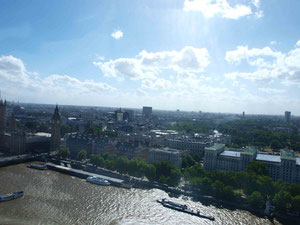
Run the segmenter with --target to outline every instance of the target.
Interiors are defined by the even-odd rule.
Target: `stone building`
[[[185,150],[186,150],[192,155],[200,153],[202,155],[204,155],[204,148],[212,145],[212,143],[210,142],[197,141],[189,139],[166,139],[164,145],[165,143],[165,146],[176,149]]]
[[[51,136],[51,149],[54,150],[58,150],[60,148],[61,140],[60,130],[61,116],[57,104],[51,121],[52,125]]]
[[[172,162],[175,166],[180,166],[181,164],[181,155],[182,155],[181,151],[175,149],[171,149],[167,147],[163,147],[165,148],[154,148],[149,151],[148,156],[147,162],[150,163],[152,163],[156,161],[159,162],[164,161],[168,161]]]
[[[4,135],[5,134],[6,126],[6,100],[4,102],[1,98],[0,100],[0,135]]]
[[[285,149],[281,149],[280,155],[274,155],[259,153],[255,147],[249,146],[244,149],[236,149],[234,150],[226,148],[224,144],[214,144],[214,146],[208,147],[205,148],[204,159],[204,169],[210,171],[217,170],[238,171],[242,171],[246,169],[248,165],[248,163],[254,160],[262,162],[267,166],[269,172],[269,176],[274,180],[281,179],[288,182],[295,183],[300,183],[300,158],[295,156],[293,150]]]

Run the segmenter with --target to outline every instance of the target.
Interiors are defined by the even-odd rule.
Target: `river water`
[[[24,190],[25,194],[23,198],[0,203],[0,223],[5,225],[16,224],[79,224],[90,225],[94,224],[105,225],[136,225],[140,224],[144,225],[149,224],[157,225],[162,224],[166,225],[205,224],[272,224],[266,219],[257,217],[246,211],[217,208],[211,205],[205,206],[199,202],[195,202],[188,198],[184,197],[169,197],[167,193],[161,190],[157,189],[144,190],[140,189],[126,189],[108,186],[99,186],[85,182],[85,180],[58,173],[53,171],[43,171],[27,168],[25,163],[0,169],[0,194]],[[211,221],[166,208],[155,201],[160,198],[168,198],[180,203],[187,204],[190,208],[199,209],[203,214],[214,216],[216,220]]]

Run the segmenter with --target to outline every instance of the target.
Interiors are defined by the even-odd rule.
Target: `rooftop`
[[[234,157],[239,158],[240,156],[240,152],[234,151],[228,151],[226,150],[220,154],[221,156]]]
[[[257,154],[256,159],[256,160],[260,161],[275,162],[280,163],[281,161],[281,160],[279,155],[275,155],[261,154]]]
[[[152,152],[160,152],[169,153],[176,154],[180,154],[180,151],[176,149],[173,149],[166,147],[162,148],[154,148],[149,151]]]
[[[294,153],[294,152],[293,150],[285,149],[281,149],[281,157],[282,159],[291,160],[296,160]]]
[[[205,147],[205,150],[215,151],[221,149],[219,148],[224,148],[225,146],[225,144],[216,144],[216,142],[213,146],[209,147]]]
[[[246,147],[242,153],[242,154],[251,155],[255,154],[257,152],[257,148],[254,146],[246,146]]]

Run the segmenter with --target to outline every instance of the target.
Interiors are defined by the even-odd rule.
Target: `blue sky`
[[[11,100],[25,102],[126,107],[140,108],[144,105],[149,105],[156,109],[220,112],[267,114],[283,114],[285,110],[290,110],[295,115],[300,115],[300,0],[165,0],[158,1],[128,0],[58,0],[45,1],[33,0],[0,0],[0,86],[2,97]]]

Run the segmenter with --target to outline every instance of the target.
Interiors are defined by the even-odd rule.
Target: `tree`
[[[80,161],[85,160],[87,155],[87,154],[86,150],[82,149],[77,155],[77,159]]]
[[[190,156],[192,155],[187,154],[189,155],[185,155],[182,159],[182,163],[181,168],[185,168],[190,167],[194,165],[195,165],[195,160]]]
[[[258,176],[257,184],[258,186],[258,190],[266,200],[267,195],[268,196],[273,196],[274,194],[274,183],[271,177],[267,176]]]
[[[103,167],[105,163],[104,159],[99,155],[92,154],[90,157],[90,162],[94,165],[99,167]]]
[[[60,148],[60,149],[57,155],[60,157],[66,158],[70,153],[68,148],[67,147],[64,147]]]
[[[248,200],[252,208],[260,208],[262,207],[264,203],[264,199],[261,193],[257,191],[254,191],[248,198]]]
[[[270,144],[270,147],[273,149],[277,150],[281,148],[279,141],[275,139],[276,140],[272,140]]]
[[[169,185],[176,186],[179,182],[182,174],[181,173],[180,169],[176,167],[171,162],[165,161],[161,161],[163,162],[154,162],[153,164],[156,168],[156,173],[155,180],[159,181],[160,182],[165,183]]]
[[[276,210],[281,211],[285,210],[291,203],[292,198],[289,192],[285,191],[281,191],[277,193],[276,193],[273,200],[275,207]]]
[[[250,173],[254,173],[258,175],[261,175],[268,176],[268,169],[264,163],[256,161],[252,161],[248,164],[247,168],[247,172]]]
[[[145,175],[147,178],[147,179],[151,181],[155,179],[156,171],[156,167],[151,164],[147,164],[146,168]]]
[[[300,214],[300,195],[298,195],[292,198],[292,206],[293,210],[294,210]]]
[[[213,192],[214,190],[214,195],[218,198],[222,198],[223,196],[224,191],[225,187],[225,186],[221,181],[217,180],[212,184]]]
[[[189,180],[193,178],[194,177],[204,177],[208,174],[207,173],[203,168],[200,163],[193,166],[194,167],[186,168],[184,171],[184,175],[187,180]]]

